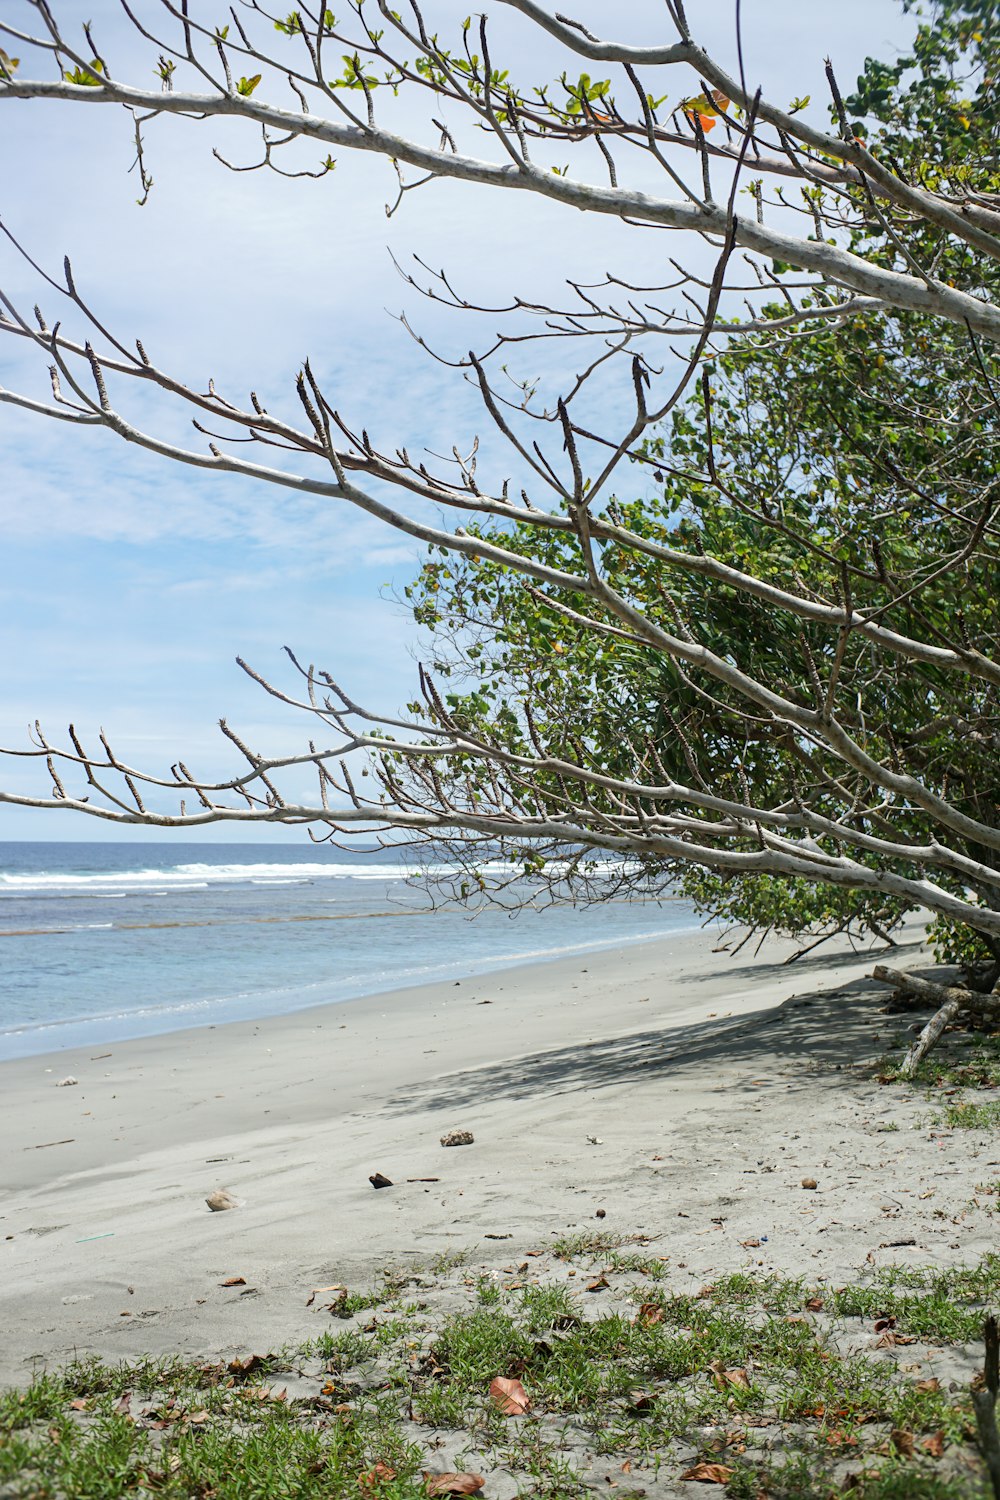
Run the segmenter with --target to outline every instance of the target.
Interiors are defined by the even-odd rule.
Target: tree
[[[630,530],[657,537],[688,553],[739,558],[742,568],[776,583],[793,574],[822,598],[837,594],[846,565],[855,601],[879,609],[887,567],[921,583],[897,608],[916,633],[960,619],[970,638],[992,630],[996,607],[987,574],[974,575],[956,610],[956,570],[940,562],[960,556],[967,536],[949,512],[989,492],[996,464],[990,427],[981,407],[964,410],[969,388],[969,344],[966,332],[911,316],[902,326],[876,311],[859,312],[836,327],[798,326],[778,337],[786,309],[777,302],[765,309],[771,325],[735,336],[709,366],[711,380],[671,416],[668,433],[647,439],[643,453],[660,463],[661,492],[618,509]],[[430,562],[412,595],[417,618],[452,631],[447,673],[475,688],[449,700],[485,732],[496,700],[514,679],[539,716],[540,702],[566,726],[585,720],[600,740],[602,764],[631,760],[648,740],[675,779],[694,773],[719,792],[753,803],[780,790],[794,802],[804,772],[801,745],[783,743],[772,722],[749,720],[738,704],[711,702],[675,672],[650,676],[646,659],[596,648],[586,626],[561,623],[500,568]],[[968,190],[991,191],[998,185],[992,157],[999,111],[988,82],[1000,60],[989,20],[953,4],[919,29],[912,54],[889,68],[869,58],[848,110],[881,122],[868,148],[887,152],[916,179],[927,176],[926,140],[947,142],[949,173]],[[868,714],[868,740],[932,778],[950,777],[955,799],[989,820],[1000,799],[993,700],[937,687],[936,714],[929,713],[925,675],[906,671],[892,676],[892,713]],[[834,931],[855,930],[885,936],[910,908],[899,896],[818,887],[807,880],[736,875],[667,860],[646,875],[683,891],[703,909],[755,930],[777,929],[821,941]],[[792,681],[798,700],[808,699],[823,640],[789,631],[789,620],[697,574],[671,589],[669,608],[725,658],[756,657],[758,675]],[[995,293],[996,276],[947,237],[927,231],[921,247],[950,283],[972,287],[985,275]],[[997,942],[939,917],[931,931],[945,957],[988,960],[988,975],[1000,954]],[[664,618],[661,567],[620,558],[616,587]],[[890,265],[894,248],[882,223],[867,214],[851,227],[850,248]],[[880,689],[869,654],[842,666],[869,698]],[[554,657],[550,629],[561,637]]]
[[[3,391],[1,398],[68,422],[100,424],[170,460],[252,477],[353,505],[435,549],[414,603],[461,657],[489,666],[477,691],[446,695],[430,670],[405,718],[365,711],[325,672],[300,667],[301,691],[261,682],[278,701],[308,716],[313,737],[303,751],[265,760],[224,724],[244,769],[211,785],[179,763],[162,777],[124,765],[104,737],[99,749],[38,738],[27,754],[49,769],[51,794],[3,798],[125,822],[181,827],[233,819],[308,825],[321,836],[359,828],[400,830],[460,848],[473,889],[482,849],[515,848],[529,870],[585,877],[594,857],[611,856],[625,882],[693,869],[718,879],[831,891],[835,912],[862,905],[871,926],[916,905],[1000,943],[1000,828],[997,815],[996,425],[1000,206],[991,149],[993,84],[982,79],[967,138],[955,127],[928,138],[926,121],[965,107],[940,67],[983,58],[990,3],[940,5],[917,87],[870,64],[857,99],[846,103],[830,68],[833,130],[809,122],[806,99],[782,109],[699,47],[680,0],[666,0],[672,35],[659,46],[607,42],[531,0],[503,3],[608,79],[567,71],[556,85],[513,80],[492,52],[486,21],[464,23],[448,47],[413,4],[401,15],[360,1],[344,26],[326,9],[271,17],[257,0],[233,9],[228,27],[204,26],[171,0],[124,9],[150,50],[159,88],[124,81],[91,27],[73,41],[48,0],[22,0],[34,27],[0,23],[11,50],[0,59],[0,100],[59,100],[127,109],[146,192],[145,127],[153,117],[235,117],[262,130],[264,171],[297,149],[374,151],[398,165],[401,196],[430,177],[542,196],[569,211],[613,215],[635,226],[695,234],[712,247],[713,269],[679,271],[670,286],[638,288],[613,275],[599,288],[569,287],[565,307],[517,299],[511,330],[463,364],[512,463],[503,479],[486,478],[476,449],[448,465],[375,448],[364,428],[331,406],[307,362],[297,382],[298,419],[185,385],[106,329],[67,268],[63,290],[89,337],[24,313],[3,293],[3,333],[32,342],[53,367],[51,401]],[[513,346],[538,337],[589,350],[583,370],[547,405],[501,372]],[[188,404],[206,441],[184,449],[135,425],[118,404],[137,383]],[[628,416],[596,431],[582,394],[621,371],[631,390]],[[382,100],[426,99],[434,145],[384,126]],[[313,766],[319,795],[307,802],[281,791],[281,772]],[[450,278],[408,272],[430,297],[474,309]],[[637,503],[613,492],[652,474],[658,493]],[[888,120],[878,140],[853,115],[855,104]],[[660,352],[683,341],[688,357],[659,364]],[[451,530],[433,519],[441,509],[464,523]],[[57,76],[28,78],[36,62]]]

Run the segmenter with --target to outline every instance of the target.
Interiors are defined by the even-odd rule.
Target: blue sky
[[[163,120],[149,127],[147,145],[155,188],[140,210],[126,119],[111,109],[20,102],[3,105],[0,213],[11,230],[53,272],[68,251],[81,289],[116,333],[142,338],[154,360],[200,386],[211,376],[242,399],[252,384],[268,406],[294,413],[293,374],[308,353],[332,398],[387,445],[444,450],[467,443],[479,423],[476,402],[454,374],[422,356],[393,315],[402,311],[447,349],[467,349],[471,335],[455,314],[436,313],[398,280],[387,251],[446,267],[486,301],[556,289],[567,273],[593,279],[609,267],[633,279],[656,278],[665,257],[684,248],[675,236],[638,235],[610,222],[573,222],[547,205],[501,201],[484,191],[440,183],[412,194],[392,221],[384,213],[396,179],[376,157],[340,157],[336,171],[321,182],[228,173],[210,157],[213,144],[246,161],[257,143],[241,128]],[[123,755],[152,768],[182,757],[193,768],[218,769],[220,714],[259,746],[297,748],[306,735],[233,665],[238,653],[266,673],[279,672],[282,644],[330,669],[361,702],[392,710],[412,696],[421,641],[394,595],[415,572],[420,549],[354,512],[259,485],[173,466],[105,434],[72,429],[0,404],[0,664],[0,744],[24,746],[28,723],[39,717],[55,737],[70,719],[88,736],[102,723]],[[896,0],[744,0],[747,74],[782,102],[811,91],[816,111],[824,109],[823,58],[830,53],[846,91],[867,53],[890,58],[913,33]],[[124,834],[84,818],[0,806],[0,839],[83,839]],[[491,14],[503,63],[539,78],[560,72],[566,60],[531,41],[524,24],[495,4]],[[114,0],[95,0],[86,11],[123,76],[137,50]],[[14,340],[0,337],[0,384],[46,395],[45,369]],[[0,249],[0,286],[56,318],[58,301],[5,246]],[[732,0],[694,5],[703,34],[727,61],[733,57]],[[619,36],[651,40],[662,11],[659,0],[617,6]],[[161,431],[183,436],[177,417],[142,393],[129,412]],[[602,31],[609,8],[593,0],[573,12]],[[8,763],[0,774],[9,790],[27,787],[26,770]],[[462,7],[426,0],[427,15],[460,21]],[[561,352],[548,350],[537,359],[554,378]],[[76,10],[71,0],[53,0],[57,14]],[[215,10],[195,1],[194,12],[214,20]],[[15,20],[19,0],[7,0],[3,12]]]

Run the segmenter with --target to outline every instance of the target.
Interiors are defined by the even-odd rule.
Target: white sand
[[[879,1014],[885,992],[863,981],[874,960],[830,947],[790,968],[781,965],[790,949],[774,943],[759,960],[714,954],[708,934],[685,936],[241,1024],[0,1064],[4,1128],[0,1190],[0,1382],[25,1381],[37,1364],[89,1351],[113,1359],[149,1353],[232,1354],[300,1341],[316,1331],[308,1289],[336,1282],[365,1286],[384,1267],[469,1248],[475,1264],[496,1264],[574,1228],[648,1232],[680,1285],[743,1266],[846,1281],[889,1259],[954,1265],[996,1246],[995,1218],[976,1203],[976,1184],[998,1178],[999,1143],[966,1130],[943,1136],[929,1126],[925,1101],[873,1082],[870,1063],[909,1021]],[[203,1200],[222,1185],[241,1201],[233,1212],[210,1213]],[[475,1145],[443,1150],[438,1137],[450,1128],[472,1130]],[[376,1193],[367,1178],[380,1170],[396,1185]],[[221,1289],[219,1282],[239,1274],[250,1288]]]

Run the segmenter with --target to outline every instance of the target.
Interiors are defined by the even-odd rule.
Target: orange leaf
[[[371,1470],[358,1474],[358,1484],[362,1490],[374,1491],[380,1484],[392,1482],[396,1477],[396,1471],[389,1466],[381,1462],[377,1462]]]
[[[682,101],[681,108],[685,116],[693,125],[696,118],[706,133],[714,128],[718,115],[727,111],[731,101],[720,90],[712,90],[709,95],[704,94]]]
[[[596,1293],[608,1287],[609,1283],[605,1274],[601,1273],[598,1277],[586,1285],[586,1292]]]
[[[470,1472],[434,1474],[424,1471],[427,1496],[463,1496],[474,1495],[480,1492],[485,1481],[482,1475]]]
[[[247,1285],[244,1277],[240,1276],[233,1276],[223,1281],[219,1285],[224,1288]]]
[[[530,1409],[530,1400],[520,1380],[497,1377],[490,1384],[489,1391],[494,1403],[505,1416],[521,1416]]]
[[[922,1440],[921,1445],[921,1449],[932,1457],[937,1458],[941,1457],[943,1453],[945,1444],[944,1433],[940,1431]]]
[[[682,1481],[698,1481],[704,1483],[727,1484],[734,1472],[732,1468],[716,1463],[702,1462],[697,1464],[680,1476]]]
[[[822,1309],[824,1305],[824,1299],[817,1296],[809,1299],[806,1303],[806,1308],[810,1311],[818,1311]]]

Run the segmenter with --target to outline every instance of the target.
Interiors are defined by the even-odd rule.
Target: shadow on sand
[[[655,1028],[550,1049],[408,1086],[387,1100],[388,1107],[403,1112],[415,1107],[449,1110],[479,1102],[606,1088],[654,1077],[678,1078],[691,1071],[704,1072],[707,1090],[713,1085],[713,1070],[746,1067],[745,1081],[727,1074],[725,1089],[758,1093],[760,1088],[747,1088],[757,1069],[806,1065],[796,1086],[807,1090],[836,1084],[844,1067],[873,1061],[881,1053],[880,1024],[885,1039],[909,1025],[909,1018],[884,1019],[880,1009],[887,996],[886,988],[862,977],[833,989],[794,996],[780,1005],[752,1015]],[[817,976],[845,962],[842,954],[811,957],[786,970],[779,963],[732,968],[733,989],[751,975],[754,982],[806,973]],[[921,951],[919,942],[892,949],[890,958],[917,973],[941,975],[930,966],[915,967],[906,957]],[[677,984],[697,984],[704,975],[679,977]]]

